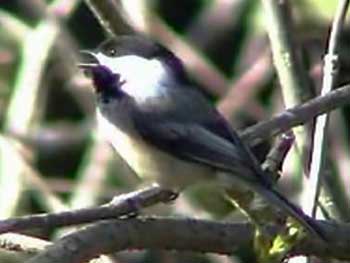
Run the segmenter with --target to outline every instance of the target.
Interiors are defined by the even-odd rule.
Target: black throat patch
[[[95,88],[96,93],[101,96],[103,102],[108,102],[110,98],[111,99],[114,98],[115,99],[119,99],[125,95],[125,93],[121,90],[121,86],[126,82],[121,80],[121,76],[118,74],[114,73],[109,69],[106,67],[102,65],[98,65],[91,70],[93,83]]]

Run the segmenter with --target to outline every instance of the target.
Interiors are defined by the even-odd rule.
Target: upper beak
[[[82,60],[83,61],[77,64],[77,65],[79,68],[86,69],[90,69],[99,65],[99,62],[95,53],[91,51],[87,50],[83,50],[79,52]]]

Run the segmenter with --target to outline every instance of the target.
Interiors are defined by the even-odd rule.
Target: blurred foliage
[[[64,1],[18,0],[14,1],[0,1],[0,138],[11,144],[0,144],[0,189],[7,198],[0,200],[0,208],[9,207],[7,212],[0,211],[1,215],[11,216],[41,212],[58,211],[58,207],[50,203],[43,188],[30,179],[26,166],[31,167],[50,192],[64,206],[73,208],[97,204],[110,199],[113,195],[140,187],[144,185],[127,166],[103,144],[95,132],[94,105],[90,83],[75,66],[78,50],[95,48],[107,35],[86,5],[80,1],[70,12],[64,13]],[[161,19],[184,39],[200,50],[199,54],[208,58],[223,75],[228,89],[235,89],[236,85],[261,57],[269,55],[268,41],[265,34],[264,15],[259,0],[197,0],[163,1],[150,1],[150,6]],[[25,103],[19,105],[18,114],[29,114],[32,120],[24,132],[8,128],[5,123],[14,122],[22,116],[8,116],[9,105],[15,100],[15,85],[20,77],[19,71],[29,57],[24,57],[23,48],[30,35],[34,33],[41,21],[45,21],[45,7],[53,3],[62,8],[52,15],[58,16],[56,24],[61,30],[49,48],[48,59],[43,61],[42,72],[32,72],[28,74],[39,74],[39,86],[37,90],[28,83],[27,89],[34,91],[35,106],[29,109]],[[321,62],[331,21],[337,1],[321,0],[299,0],[291,1],[296,27],[295,37],[306,61],[315,92],[319,91],[321,75]],[[245,100],[240,97],[236,100],[241,106],[228,114],[238,129],[267,118],[283,109],[280,89],[270,63],[264,70],[262,80],[248,82],[248,86],[240,86],[240,95],[248,94]],[[181,214],[195,217],[206,207],[205,217],[230,219],[238,217],[215,189],[206,186],[189,189],[183,202],[176,203],[171,207],[158,207],[151,211],[157,214]],[[340,180],[340,187],[349,182],[349,122],[350,108],[346,107],[332,120],[329,132],[330,143],[329,160],[332,165],[332,173],[338,173]],[[129,262],[193,262],[220,262],[221,258],[201,256],[170,254],[165,255],[158,251],[153,251],[140,258],[126,257]],[[338,84],[349,83],[349,33],[347,28],[343,34],[340,53],[342,64]],[[296,197],[301,191],[288,184],[294,172],[288,163],[284,170],[282,189]],[[232,262],[253,262],[252,250],[246,249],[239,253],[241,260],[232,258]],[[264,159],[268,144],[256,148],[256,154]],[[201,85],[219,104],[223,97]],[[31,58],[35,60],[43,51],[35,49]],[[44,230],[39,235],[48,239],[48,233]],[[16,163],[10,158],[16,152]],[[12,174],[17,169],[19,173],[17,177]],[[42,38],[44,46],[47,38]]]

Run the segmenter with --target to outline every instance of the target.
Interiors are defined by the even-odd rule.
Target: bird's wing
[[[257,182],[269,184],[268,178],[262,174],[256,160],[249,151],[243,144],[236,133],[232,130],[226,121],[204,97],[196,91],[190,91],[182,92],[170,96],[167,94],[166,98],[149,101],[143,106],[138,107],[133,116],[134,125],[145,141],[172,155],[187,161],[197,162],[215,168],[231,172],[235,174],[239,174],[240,178],[251,183]],[[179,92],[176,90],[170,92]]]

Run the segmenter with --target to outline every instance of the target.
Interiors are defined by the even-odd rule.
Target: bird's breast
[[[97,115],[99,129],[102,134],[118,153],[127,164],[135,171],[137,175],[146,180],[155,181],[162,186],[173,189],[183,188],[188,185],[212,176],[212,171],[208,167],[195,163],[184,161],[174,157],[171,155],[160,150],[154,146],[147,143],[138,135],[130,121],[125,116],[117,116],[115,113],[112,121],[104,116],[105,112],[98,110]]]

